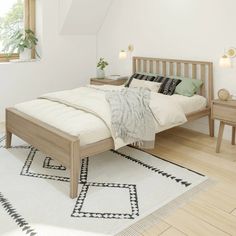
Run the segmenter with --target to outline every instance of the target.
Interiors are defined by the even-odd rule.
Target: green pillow
[[[182,80],[181,81],[181,82],[176,88],[175,93],[178,94],[189,97],[191,97],[198,92],[203,83],[203,81],[198,79],[194,79],[181,77],[173,77],[173,78]]]

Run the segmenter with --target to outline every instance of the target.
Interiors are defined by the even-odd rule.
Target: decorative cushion
[[[198,79],[194,79],[181,77],[173,77],[176,79],[180,79],[182,81],[176,88],[175,93],[179,94],[184,96],[191,97],[198,92],[203,83],[203,81]]]
[[[125,87],[129,87],[133,80],[135,79],[139,80],[154,81],[155,77],[156,76],[150,75],[145,74],[147,73],[136,73],[132,75],[126,84]]]
[[[156,73],[142,72],[136,72],[139,74],[150,76],[156,77],[160,75]]]
[[[175,92],[175,90],[178,84],[182,82],[181,81],[180,79],[173,79],[165,77],[160,78],[162,81],[162,83],[160,88],[158,92],[166,95],[173,95]]]
[[[157,75],[153,81],[156,82],[161,83],[167,78],[165,76]]]
[[[139,87],[146,88],[147,88],[154,92],[158,92],[160,88],[161,84],[162,83],[156,83],[149,81],[145,80],[133,79],[130,85],[130,87],[137,88],[141,88]]]

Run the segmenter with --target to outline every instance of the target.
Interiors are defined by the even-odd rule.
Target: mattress
[[[50,125],[71,135],[79,137],[81,146],[82,146],[97,142],[111,137],[109,129],[103,121],[97,117],[89,113],[67,106],[63,104],[43,99],[38,99],[15,105],[16,109],[26,114]],[[206,107],[206,99],[198,95],[191,97],[186,97],[179,95],[173,95],[171,98],[172,100],[180,105],[186,114],[201,110]],[[172,127],[162,127],[158,126],[156,130],[158,132],[171,128]]]

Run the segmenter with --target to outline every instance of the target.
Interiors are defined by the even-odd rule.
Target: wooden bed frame
[[[80,141],[78,137],[70,135],[55,128],[41,121],[31,117],[13,108],[6,108],[6,148],[10,148],[12,135],[14,134],[44,153],[54,158],[68,168],[70,168],[70,198],[76,198],[78,194],[78,181],[80,173],[80,167],[81,159],[89,156],[101,153],[114,148],[113,138],[107,139],[99,142],[84,146],[80,146]],[[211,118],[210,106],[213,98],[213,65],[211,62],[193,61],[163,59],[139,57],[133,57],[133,72],[146,72],[157,73],[166,76],[174,75],[204,80],[204,84],[199,94],[207,98],[208,102],[208,106],[203,110],[186,115],[189,122],[203,117],[208,116],[209,120],[209,128],[210,136],[214,136],[214,122]]]

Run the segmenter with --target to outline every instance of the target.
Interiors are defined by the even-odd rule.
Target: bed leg
[[[71,149],[70,164],[70,196],[72,199],[77,198],[78,194],[78,187],[79,181],[78,181],[80,173],[80,144],[79,140],[77,141],[72,143]]]
[[[7,149],[11,147],[12,135],[12,133],[7,130],[6,131],[6,138],[5,145]]]
[[[211,115],[208,116],[209,122],[208,120],[209,124],[209,131],[210,137],[214,137],[214,131],[215,123],[213,119],[211,119]]]

